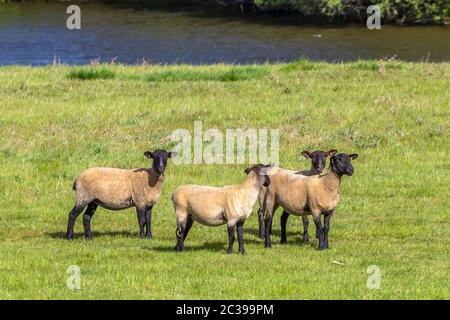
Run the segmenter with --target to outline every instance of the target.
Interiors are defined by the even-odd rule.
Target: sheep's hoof
[[[180,252],[182,252],[186,250],[183,248],[181,248],[177,246],[175,246],[175,251]]]
[[[145,235],[145,239],[153,239],[153,236],[151,235]]]
[[[246,251],[244,250],[242,250],[240,251],[241,255],[245,256],[246,255]]]
[[[324,246],[320,246],[316,249],[320,251],[322,250],[325,250],[327,248]]]
[[[266,243],[265,246],[267,248],[271,248],[272,247],[271,243]]]
[[[233,253],[233,249],[232,248],[230,249],[231,248],[227,249],[226,253],[229,254]]]
[[[73,235],[67,234],[66,237],[67,240],[73,240]]]
[[[279,242],[282,244],[287,244],[287,240],[285,239],[283,239]]]

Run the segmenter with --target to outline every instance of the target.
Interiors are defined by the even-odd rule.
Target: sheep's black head
[[[167,163],[168,158],[172,158],[171,157],[176,155],[176,153],[174,152],[168,152],[165,150],[159,149],[152,152],[148,151],[144,152],[144,155],[148,158],[153,160],[152,168],[159,174],[163,174],[165,170]]]
[[[331,157],[337,153],[337,150],[333,149],[327,152],[323,151],[317,150],[313,152],[304,151],[301,153],[305,158],[310,159],[312,164],[312,168],[320,174],[322,173],[325,167],[326,159],[326,158],[330,156]]]
[[[345,174],[349,176],[353,175],[354,170],[352,165],[351,160],[358,158],[358,154],[349,154],[349,155],[342,153],[335,155],[331,157],[330,162],[330,166],[332,171],[334,172],[339,176],[341,176]]]
[[[262,185],[266,187],[268,187],[270,184],[270,179],[268,175],[268,171],[273,167],[273,163],[272,165],[266,165],[258,164],[247,168],[243,171],[248,175],[251,172],[255,172],[258,176],[262,177]]]

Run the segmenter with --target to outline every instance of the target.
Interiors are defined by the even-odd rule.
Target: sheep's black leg
[[[181,224],[177,227],[176,232],[177,243],[175,249],[177,251],[184,251],[184,235],[186,222],[183,224]]]
[[[329,210],[324,216],[324,238],[325,248],[328,248],[328,235],[330,227],[330,221],[332,216],[334,212],[334,210]]]
[[[235,226],[228,226],[228,231],[229,245],[227,251],[228,255],[229,254],[233,252],[233,246],[235,238]]]
[[[264,212],[262,208],[261,207],[258,211],[258,215],[259,229],[259,236],[261,239],[264,238]]]
[[[280,219],[281,229],[281,244],[286,244],[287,242],[286,228],[288,217],[289,219],[289,215],[284,209]]]
[[[66,239],[71,240],[73,239],[74,227],[75,222],[77,218],[81,213],[85,207],[85,206],[76,205],[71,211],[69,214],[67,231],[66,235]]]
[[[243,229],[244,221],[239,221],[237,225],[237,234],[239,246],[239,252],[243,255],[247,254],[246,253],[243,244]]]
[[[271,219],[270,224],[270,234],[272,234],[273,226],[273,219]]]
[[[192,226],[193,222],[192,216],[190,214],[187,218],[186,226],[184,230],[183,237],[183,241],[185,240]]]
[[[309,220],[307,216],[302,216],[303,228],[304,231],[303,236],[303,242],[305,243],[309,243],[309,237],[308,232],[309,224]]]
[[[139,236],[142,238],[144,238],[145,234],[144,232],[145,218],[145,210],[138,208],[136,208],[137,216],[139,227]]]
[[[152,206],[146,208],[145,213],[145,225],[146,227],[145,238],[150,239],[152,239],[151,224]]]
[[[320,215],[313,215],[313,218],[317,229],[319,233],[319,242],[318,249],[321,250],[325,249],[324,235],[323,228]]]
[[[270,214],[266,214],[265,221],[265,246],[266,248],[270,248],[271,247],[270,232],[270,227],[272,223],[273,216],[273,212]]]
[[[84,213],[83,218],[83,223],[85,235],[85,238],[90,240],[92,239],[91,224],[91,220],[98,206],[97,204],[91,203],[90,203]]]

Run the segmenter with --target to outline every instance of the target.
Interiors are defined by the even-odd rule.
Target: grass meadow
[[[96,66],[0,67],[0,298],[7,299],[430,299],[449,299],[450,204],[449,143],[450,93],[450,63],[411,63],[392,61],[363,61],[351,63],[327,64],[301,60],[293,63],[244,66],[218,65],[206,66],[102,65]],[[75,225],[76,237],[71,243],[64,239],[68,214],[74,204],[73,179],[81,170],[93,166],[109,166],[127,168],[149,166],[150,162],[142,155],[145,150],[173,147],[168,137],[174,129],[185,128],[192,132],[196,120],[201,120],[204,128],[257,128],[280,129],[280,166],[299,170],[309,168],[309,162],[299,155],[302,150],[338,148],[341,152],[360,154],[354,162],[355,175],[342,178],[341,201],[331,221],[330,250],[317,251],[315,238],[310,245],[301,245],[302,226],[299,218],[291,217],[288,222],[288,245],[279,245],[281,211],[275,214],[271,249],[265,249],[257,234],[257,205],[245,226],[246,256],[235,254],[226,255],[227,235],[225,226],[213,228],[194,224],[185,244],[187,251],[181,254],[173,251],[175,243],[175,219],[169,193],[180,185],[190,183],[220,186],[242,182],[246,165],[168,165],[163,194],[153,211],[153,240],[139,239],[135,209],[112,212],[99,208],[92,219],[93,241],[84,241],[81,215]],[[78,265],[81,270],[81,290],[69,290],[66,285],[69,265]],[[367,267],[377,265],[381,271],[381,289],[367,289]],[[310,218],[311,235],[315,229]]]

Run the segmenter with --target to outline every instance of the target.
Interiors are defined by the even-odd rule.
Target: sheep
[[[123,169],[99,167],[90,168],[80,173],[73,184],[73,188],[76,193],[76,204],[69,214],[66,238],[69,240],[73,239],[74,227],[75,222],[79,214],[87,207],[83,216],[83,222],[85,237],[92,240],[92,235],[90,224],[92,218],[98,206],[112,210],[120,210],[132,207],[136,208],[140,232],[140,238],[152,239],[151,224],[151,213],[153,207],[160,197],[164,180],[164,173],[168,159],[176,154],[159,149],[153,152],[147,151],[143,154],[148,158],[153,160],[152,168],[127,169]],[[144,224],[147,229],[144,234]]]
[[[302,151],[301,154],[306,158],[311,160],[311,169],[307,170],[300,171],[296,171],[280,168],[275,168],[271,169],[268,173],[269,176],[280,173],[284,173],[299,174],[306,176],[318,175],[322,173],[324,169],[327,157],[330,157],[337,153],[337,149],[332,149],[327,152],[318,150],[312,152],[306,151]],[[259,205],[258,215],[259,227],[259,234],[260,238],[264,238],[264,207],[265,189],[263,186],[258,199]],[[304,232],[303,237],[305,243],[309,242],[308,229],[309,221],[307,216],[303,216],[302,219]],[[289,216],[287,213],[283,212],[282,216],[281,221],[286,224]],[[272,224],[270,227],[270,233],[272,233]],[[318,237],[317,231],[315,236]]]
[[[299,216],[313,215],[313,219],[315,223],[319,238],[318,250],[322,250],[328,248],[328,235],[331,217],[340,199],[339,188],[342,175],[352,176],[354,170],[351,161],[357,158],[359,154],[348,154],[341,153],[332,156],[330,160],[330,169],[326,175],[305,176],[301,175],[285,174],[280,174],[270,177],[271,183],[266,193],[265,202],[265,247],[271,247],[270,232],[270,228],[275,210],[281,206],[287,214]],[[286,242],[286,221],[282,219],[281,228],[281,232],[282,242]],[[322,213],[324,216],[324,225],[322,227],[321,218]]]
[[[271,183],[266,172],[273,166],[255,165],[244,170],[248,177],[240,184],[221,187],[216,187],[193,185],[186,185],[178,187],[172,194],[172,199],[175,211],[177,227],[176,232],[177,243],[175,249],[178,251],[184,251],[184,242],[194,221],[207,226],[216,226],[227,224],[229,243],[227,253],[232,253],[236,225],[239,245],[239,252],[244,255],[245,251],[243,244],[243,226],[245,221],[251,214],[259,192],[261,185],[267,186]]]

